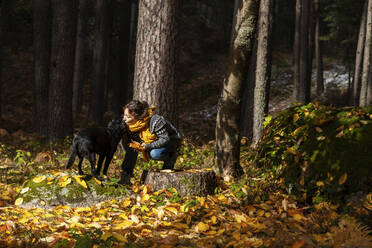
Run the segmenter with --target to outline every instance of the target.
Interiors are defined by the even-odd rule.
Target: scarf
[[[157,140],[158,138],[155,134],[151,133],[149,127],[149,122],[155,111],[155,107],[153,105],[152,107],[148,108],[148,114],[142,119],[135,121],[137,122],[133,124],[128,126],[131,133],[132,132],[139,132],[139,137],[143,140],[145,144],[149,144]]]

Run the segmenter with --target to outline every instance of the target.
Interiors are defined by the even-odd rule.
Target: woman
[[[162,161],[164,161],[163,169],[173,169],[175,163],[177,158],[177,150],[181,142],[181,136],[174,126],[171,124],[162,116],[155,114],[155,107],[151,107],[144,101],[133,100],[123,107],[124,114],[123,119],[127,126],[127,131],[123,138],[123,144],[126,151],[125,157],[122,166],[122,173],[120,183],[125,184],[130,184],[130,178],[133,174],[133,170],[138,156],[138,152],[143,152],[145,159],[147,154],[152,159]]]

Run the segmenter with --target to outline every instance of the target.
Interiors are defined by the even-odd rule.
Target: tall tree
[[[296,0],[295,17],[295,29],[294,33],[293,60],[293,78],[294,82],[293,91],[293,100],[298,101],[299,96],[300,82],[300,49],[301,27],[301,17],[302,1],[300,0]]]
[[[33,117],[33,121],[36,132],[42,135],[48,135],[48,101],[49,79],[50,75],[49,75],[51,40],[51,4],[49,0],[33,0],[33,30],[34,62],[34,96]]]
[[[248,67],[254,43],[256,31],[257,9],[257,0],[240,0],[238,6],[236,26],[236,31],[234,41],[230,51],[229,68],[223,84],[221,96],[219,100],[218,107],[216,129],[216,148],[215,152],[216,174],[236,177],[243,172],[239,162],[240,150],[240,118],[242,94],[246,80]]]
[[[106,66],[108,42],[109,36],[109,8],[112,0],[96,0],[96,7],[95,9],[96,13],[95,36],[94,56],[93,61],[94,72],[89,111],[89,119],[97,124],[101,124],[103,120],[104,108],[105,78]]]
[[[180,18],[180,1],[168,0],[140,0],[139,5],[136,52],[133,94],[135,99],[147,101],[151,105],[156,105],[159,113],[172,122],[176,124],[177,120],[176,110],[177,102],[176,91],[177,93],[176,82],[177,50],[178,19]]]
[[[271,41],[269,38],[271,37],[270,33],[272,24],[271,21],[273,4],[273,0],[261,0],[259,10],[258,35],[257,59],[256,68],[256,81],[254,90],[254,94],[253,127],[253,137],[252,142],[255,146],[263,134],[263,123],[265,112],[265,108],[267,100],[267,94],[266,90],[269,83],[271,69],[270,71],[271,64],[268,64],[271,62],[270,57]]]
[[[355,106],[359,106],[359,101],[361,85],[361,77],[362,65],[364,49],[365,42],[366,28],[367,14],[368,4],[368,0],[366,0],[364,4],[364,5],[360,22],[360,26],[359,31],[357,47],[356,51],[355,64],[353,80],[353,93],[351,99],[351,103],[352,101]]]
[[[88,29],[88,23],[89,1],[87,0],[78,0],[78,9],[77,32],[76,38],[75,59],[74,70],[73,87],[72,110],[77,112],[81,112],[83,101],[83,84],[85,79],[86,71],[86,56]]]
[[[368,84],[370,84],[369,80],[370,76],[371,58],[372,34],[372,0],[368,0],[367,18],[366,27],[366,32],[363,61],[363,69],[361,83],[361,88],[359,105],[362,107],[365,107],[369,105],[368,100]]]
[[[115,69],[115,77],[113,81],[112,100],[112,109],[115,114],[119,114],[122,112],[122,108],[127,101],[126,97],[129,86],[129,60],[130,38],[131,10],[131,0],[122,0],[119,10],[120,15],[119,24],[118,51],[115,57],[116,58]]]
[[[311,4],[312,0],[296,0],[296,21],[295,34],[294,57],[294,84],[293,91],[295,100],[302,103],[306,103],[310,101],[310,88],[311,84],[309,75],[311,68],[310,60],[312,57],[309,53],[310,48],[309,43],[310,29],[312,28],[310,24],[311,8]]]
[[[317,70],[316,77],[316,92],[319,97],[324,91],[324,87],[323,68],[323,63],[321,47],[320,34],[320,21],[319,4],[319,0],[314,0],[314,6],[315,26],[315,61]]]
[[[76,27],[76,0],[54,0],[52,3],[53,14],[52,35],[51,65],[50,70],[49,110],[48,125],[48,137],[51,142],[65,137],[72,134],[72,88],[73,76],[74,58]]]

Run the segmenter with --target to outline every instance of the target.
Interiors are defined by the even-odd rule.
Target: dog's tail
[[[68,162],[66,166],[66,169],[69,169],[73,164],[75,160],[77,154],[78,148],[78,142],[73,142],[72,148]]]

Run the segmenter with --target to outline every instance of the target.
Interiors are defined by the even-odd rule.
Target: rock
[[[175,188],[180,196],[191,195],[200,195],[204,196],[206,195],[213,194],[215,189],[217,185],[217,181],[216,176],[214,171],[210,169],[205,170],[195,170],[175,171],[171,170],[151,171],[145,172],[142,176],[144,184],[150,184],[153,191],[163,190],[169,188]]]
[[[55,171],[47,174],[41,174],[25,183],[23,188],[17,197],[21,203],[19,206],[28,208],[31,207],[47,208],[59,205],[65,205],[75,207],[91,206],[104,201],[115,199],[119,200],[129,196],[129,191],[126,186],[118,185],[115,181],[105,182],[101,182],[89,175],[83,176]]]

